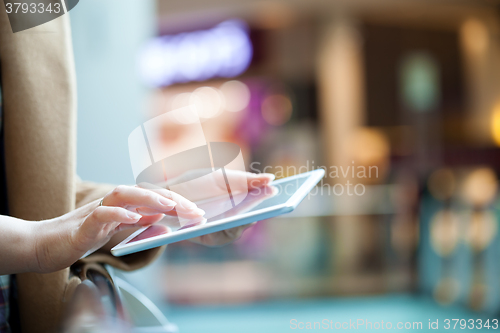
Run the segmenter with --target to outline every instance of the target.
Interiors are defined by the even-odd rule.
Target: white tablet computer
[[[277,180],[267,186],[249,191],[243,201],[235,207],[217,216],[208,219],[203,219],[181,227],[176,217],[167,216],[153,225],[139,229],[111,250],[113,256],[121,256],[184,240],[203,235],[243,225],[281,215],[293,211],[299,204],[324,176],[324,169],[319,169],[313,171]],[[217,204],[217,198],[197,202],[198,207],[208,212],[210,208]]]

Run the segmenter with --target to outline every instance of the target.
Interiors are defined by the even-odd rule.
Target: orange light
[[[462,42],[466,50],[476,55],[481,55],[485,53],[489,46],[489,37],[488,30],[484,23],[476,19],[469,19],[464,22],[460,30]]]
[[[492,137],[494,141],[497,146],[500,146],[500,103],[497,103],[493,109],[491,116],[491,131]]]
[[[491,168],[483,167],[482,168],[478,168],[469,173],[464,180],[462,186],[462,195],[466,202],[475,206],[481,207],[490,204],[495,198],[498,187],[498,181],[495,172]]]

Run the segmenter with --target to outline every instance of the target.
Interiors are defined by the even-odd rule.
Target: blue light
[[[201,81],[217,77],[223,77],[227,78],[234,77],[244,72],[251,62],[253,51],[247,27],[243,22],[236,20],[230,20],[221,23],[211,29],[186,33],[170,36],[163,36],[152,39],[146,44],[141,53],[139,59],[140,74],[146,84],[157,87],[192,81]]]

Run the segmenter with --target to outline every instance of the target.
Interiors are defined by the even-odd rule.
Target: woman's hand
[[[33,253],[35,253],[36,265],[32,270],[39,272],[52,272],[69,266],[83,256],[87,251],[99,248],[106,243],[117,232],[124,229],[149,225],[158,221],[166,214],[171,214],[175,213],[186,218],[199,218],[205,213],[193,203],[179,195],[165,189],[146,189],[135,186],[119,186],[102,198],[102,207],[99,199],[76,210],[57,218],[36,223],[30,223],[34,231]]]
[[[237,211],[242,213],[251,209],[264,200],[275,195],[276,194],[276,190],[268,185],[274,180],[275,176],[272,174],[263,173],[259,174],[250,173],[248,172],[244,173],[237,171],[233,173],[246,177],[248,188],[250,190],[258,188],[264,188],[263,190],[258,192],[258,196],[253,200],[248,203],[243,202],[234,209]],[[244,231],[256,223],[256,222],[250,224],[224,230],[210,234],[204,235],[191,239],[192,242],[208,246],[221,246],[232,242],[240,238]],[[252,195],[250,192],[248,195]]]

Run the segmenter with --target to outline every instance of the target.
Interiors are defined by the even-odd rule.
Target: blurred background
[[[328,174],[320,185],[292,214],[262,222],[245,232],[241,239],[227,247],[209,248],[185,241],[169,245],[163,257],[153,265],[138,272],[126,274],[126,278],[150,297],[183,332],[278,332],[290,330],[290,320],[307,321],[365,319],[376,321],[421,321],[425,332],[429,320],[452,318],[492,320],[500,315],[500,256],[498,178],[500,170],[500,1],[462,0],[320,0],[256,1],[211,0],[84,0],[71,13],[78,84],[78,174],[82,179],[117,184],[134,184],[126,140],[133,129],[146,120],[182,106],[196,105],[208,141],[231,141],[241,146],[249,172],[276,172],[279,178],[324,166]],[[188,135],[181,126],[163,128],[162,139],[166,146]],[[359,185],[350,195],[346,184]]]

